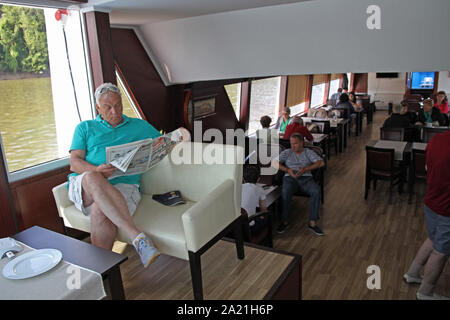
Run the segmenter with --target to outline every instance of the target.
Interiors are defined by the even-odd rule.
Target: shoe
[[[152,242],[145,234],[141,233],[136,238],[133,242],[133,245],[136,249],[140,257],[141,261],[145,268],[147,268],[160,254],[160,253],[154,246]]]
[[[314,233],[317,235],[322,236],[325,234],[323,232],[317,225],[313,227],[312,226],[308,224],[308,228]]]
[[[433,294],[434,295],[430,296],[420,293],[419,290],[416,294],[417,301],[418,300],[450,300],[450,298],[433,293]]]
[[[282,234],[283,233],[288,229],[289,225],[289,224],[280,223],[280,224],[276,230],[278,234]]]
[[[422,276],[418,277],[414,277],[409,275],[406,273],[403,275],[403,279],[407,282],[406,283],[410,284],[412,283],[421,284],[423,278]]]

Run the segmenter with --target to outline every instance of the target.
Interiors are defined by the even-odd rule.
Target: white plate
[[[3,276],[10,279],[24,279],[36,276],[45,272],[51,269],[57,265],[62,258],[62,254],[59,250],[55,249],[41,249],[28,252],[19,256],[8,263],[3,269]]]

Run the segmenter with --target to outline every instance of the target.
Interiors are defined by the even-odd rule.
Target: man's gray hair
[[[102,95],[108,92],[112,92],[117,93],[121,96],[121,93],[118,87],[115,85],[111,83],[104,83],[97,87],[97,88],[95,92],[95,101],[97,105]]]
[[[295,138],[299,140],[301,142],[303,142],[304,141],[303,136],[299,133],[295,133],[291,135],[290,138]]]

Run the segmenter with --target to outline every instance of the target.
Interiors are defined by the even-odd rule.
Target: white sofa
[[[222,154],[230,158],[243,160],[243,148],[230,145],[184,142],[177,145],[175,149],[157,165],[142,175],[141,181],[142,199],[133,217],[136,226],[148,235],[162,254],[173,256],[190,261],[192,280],[195,299],[203,299],[201,272],[200,255],[231,230],[235,231],[236,244],[239,260],[244,258],[240,212],[242,183],[242,165],[235,161],[230,164],[206,164],[200,155],[206,152],[213,155]],[[63,218],[65,226],[90,233],[90,218],[81,213],[68,198],[67,193],[66,182],[53,188],[53,192],[59,214]],[[152,199],[152,195],[164,193],[173,190],[179,190],[188,203],[171,207],[163,205]],[[126,236],[119,230],[117,239],[124,242],[129,242]],[[186,163],[179,164],[176,155],[185,156]],[[200,160],[204,163],[195,164],[194,160]]]

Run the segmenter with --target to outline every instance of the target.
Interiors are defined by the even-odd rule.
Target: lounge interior
[[[413,193],[409,192],[406,180],[401,195],[395,187],[389,204],[389,183],[379,180],[376,190],[371,189],[365,200],[366,146],[381,139],[380,130],[393,107],[409,97],[410,111],[419,112],[423,98],[434,97],[438,91],[450,92],[450,67],[447,56],[435,53],[425,60],[423,51],[409,42],[431,29],[438,35],[447,35],[448,23],[441,17],[450,4],[444,1],[433,3],[433,9],[423,13],[424,1],[402,2],[408,8],[403,23],[412,30],[391,30],[392,22],[388,18],[385,27],[391,34],[372,35],[366,27],[367,7],[374,1],[362,1],[351,14],[344,9],[351,1],[343,0],[343,7],[332,1],[308,0],[258,1],[218,1],[214,4],[201,1],[168,0],[154,1],[39,1],[27,0],[19,4],[57,9],[64,8],[81,12],[84,23],[86,52],[90,62],[91,91],[103,82],[116,83],[120,80],[139,116],[164,133],[183,127],[205,145],[218,142],[203,138],[207,129],[216,129],[224,135],[227,129],[246,131],[248,136],[254,135],[261,113],[255,114],[256,100],[266,92],[256,91],[258,80],[277,79],[275,107],[269,107],[273,126],[285,107],[291,108],[291,115],[310,116],[311,110],[332,108],[330,97],[338,87],[354,92],[362,103],[362,110],[351,125],[339,127],[334,147],[319,143],[326,165],[323,174],[323,202],[320,206],[320,224],[326,234],[320,238],[307,229],[310,198],[294,197],[291,212],[291,226],[284,234],[277,234],[276,230],[280,221],[280,193],[271,206],[271,222],[262,238],[243,233],[245,258],[239,258],[238,237],[233,231],[237,222],[244,221],[244,231],[248,231],[248,220],[239,214],[213,243],[201,248],[200,295],[195,288],[192,260],[176,255],[163,254],[148,269],[144,269],[133,246],[117,240],[112,251],[127,257],[120,265],[123,295],[128,300],[239,300],[288,299],[321,300],[410,300],[416,298],[417,285],[406,284],[402,278],[427,235],[423,206],[426,182],[416,180]],[[19,179],[11,179],[5,155],[0,152],[0,206],[0,238],[13,236],[35,225],[89,243],[90,239],[86,228],[74,227],[62,215],[52,190],[66,182],[70,169],[68,165],[47,169]],[[365,18],[361,28],[349,29],[350,36],[338,42],[339,32],[332,29],[331,11],[348,17],[350,24],[360,23],[359,12]],[[433,87],[416,88],[411,85],[414,71],[428,71],[433,74]],[[441,295],[450,296],[450,266],[448,262],[435,289]],[[375,265],[381,269],[381,289],[368,289],[369,267]],[[195,102],[214,98],[214,111],[195,116]],[[410,22],[423,14],[437,23],[418,31]],[[304,33],[297,32],[313,24],[322,11],[323,31],[320,27]],[[399,7],[385,4],[381,12],[391,12],[400,20]],[[443,41],[436,52],[449,52],[449,44]],[[228,87],[238,88],[239,96],[230,97]],[[240,190],[241,171],[232,190]],[[194,120],[202,124],[200,130],[195,135]],[[338,21],[340,29],[347,30],[348,24]],[[245,144],[244,157],[252,151]],[[109,293],[111,284],[105,282],[105,291]],[[444,131],[449,129],[448,116],[446,126],[439,126]],[[329,47],[342,49],[330,54]],[[379,47],[392,41],[398,45]],[[411,55],[405,58],[404,50],[411,50]],[[229,34],[221,33],[224,28],[229,28]],[[412,100],[414,95],[420,95],[420,100]],[[274,19],[267,24],[267,15]]]

